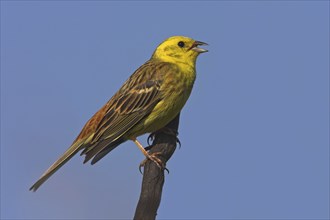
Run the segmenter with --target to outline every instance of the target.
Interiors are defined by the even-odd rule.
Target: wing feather
[[[136,125],[140,122],[152,112],[152,110],[162,98],[162,95],[160,89],[162,82],[162,77],[149,77],[153,74],[158,75],[156,74],[160,69],[158,68],[166,66],[162,64],[159,66],[154,66],[152,69],[148,64],[149,70],[148,68],[144,70],[149,76],[142,82],[135,85],[131,84],[131,89],[126,88],[125,90],[118,90],[122,92],[110,100],[112,102],[110,107],[104,115],[96,129],[90,146],[81,153],[86,155],[85,162],[86,162],[101,152],[105,150],[108,146],[112,146],[112,143],[124,138],[127,133]],[[128,84],[125,83],[124,87]],[[98,159],[94,160],[98,162]],[[127,136],[125,140],[127,140]]]
[[[119,143],[126,141],[129,137],[127,136],[134,126],[140,122],[151,113],[153,109],[162,98],[162,94],[160,89],[166,73],[173,71],[173,67],[171,63],[157,62],[147,62],[136,70],[115,95],[108,101],[106,109],[104,109],[102,116],[94,130],[93,135],[88,147],[83,150],[82,154],[86,154],[85,163],[89,160],[102,152],[102,156],[100,155],[93,159],[92,163],[93,163],[103,157],[106,153],[109,146],[112,150],[114,147],[114,142]]]
[[[94,143],[89,149],[84,151],[84,154],[86,154],[85,163],[108,146],[107,145],[117,140],[125,135],[131,128],[137,124],[145,117],[150,114],[155,105],[161,100],[161,96],[159,94],[159,81],[149,81],[143,85],[139,85],[135,88],[129,91],[121,97],[118,101],[121,105],[115,105],[118,103],[114,103],[114,109],[111,109],[104,117],[104,123],[99,127],[97,129],[94,136]]]

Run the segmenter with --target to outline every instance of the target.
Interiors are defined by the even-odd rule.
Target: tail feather
[[[100,152],[96,154],[92,160],[91,164],[93,165],[94,164],[97,162],[110,152],[115,148],[122,143],[126,141],[126,139],[122,138],[119,139],[109,145]]]
[[[39,179],[30,189],[31,191],[35,191],[52,175],[60,168],[70,159],[79,151],[81,150],[84,145],[84,141],[77,141],[79,142],[75,142],[63,155],[46,170]]]

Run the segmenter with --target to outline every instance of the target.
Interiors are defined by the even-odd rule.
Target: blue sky
[[[142,177],[138,170],[139,163],[145,158],[133,143],[126,142],[94,166],[82,164],[83,158],[77,155],[63,167],[35,193],[28,191],[29,187],[69,146],[89,118],[110,98],[133,71],[150,58],[153,51],[160,42],[173,35],[183,35],[209,43],[209,52],[200,56],[197,63],[197,78],[193,92],[181,115],[179,135],[182,145],[168,163],[170,173],[166,178],[161,205],[158,211],[158,219],[196,218],[231,219],[237,218],[244,219],[325,219],[329,218],[329,1],[183,1],[177,2],[93,1],[1,1],[1,219],[34,219],[38,218],[67,219],[119,219],[132,218],[138,200]],[[146,144],[146,136],[141,136],[140,141]]]

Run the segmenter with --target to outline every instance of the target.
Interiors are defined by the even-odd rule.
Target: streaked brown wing
[[[96,130],[108,121],[104,118],[106,114],[110,115],[114,105],[117,100],[129,91],[134,88],[138,85],[144,85],[147,81],[156,80],[162,80],[163,74],[160,73],[165,69],[173,68],[171,64],[162,62],[157,62],[153,60],[149,60],[144,64],[137,69],[122,86],[112,98],[97,112],[90,118],[83,128],[80,133],[75,140],[74,143],[81,140],[85,140],[96,133]],[[91,143],[85,142],[86,146]],[[92,139],[95,140],[95,138]]]
[[[112,138],[113,136],[117,136],[119,132],[133,121],[137,119],[141,119],[141,116],[145,116],[150,113],[150,111],[158,102],[160,98],[159,96],[159,92],[161,81],[157,80],[153,81],[149,80],[141,85],[138,85],[122,95],[121,95],[113,105],[113,106],[104,116],[94,136],[93,141],[100,139],[98,138],[105,139]]]
[[[92,141],[92,145],[83,151],[82,154],[86,154],[85,162],[89,160],[104,149],[113,142],[117,140],[127,133],[130,129],[141,121],[145,117],[150,114],[155,105],[161,100],[160,90],[160,85],[161,81],[157,80],[154,81],[150,80],[142,84],[136,86],[119,96],[113,103],[113,104],[108,111],[104,116],[101,121],[99,127],[97,128]]]

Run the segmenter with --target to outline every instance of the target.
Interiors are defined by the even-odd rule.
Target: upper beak
[[[203,45],[207,46],[209,44],[199,41],[195,41],[191,47],[190,49],[199,53],[209,52],[208,51],[208,50],[201,48],[197,47]]]

